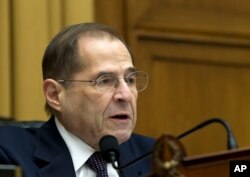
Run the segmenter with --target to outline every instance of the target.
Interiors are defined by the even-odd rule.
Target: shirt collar
[[[88,159],[95,151],[95,150],[84,142],[79,138],[74,135],[65,129],[62,125],[58,120],[59,119],[55,118],[56,125],[58,129],[58,130],[65,142],[68,148],[71,155],[75,171],[76,171],[83,166]]]

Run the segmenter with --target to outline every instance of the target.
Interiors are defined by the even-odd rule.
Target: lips
[[[114,115],[109,118],[116,119],[121,119],[121,120],[130,118],[131,117],[127,114],[116,114]]]

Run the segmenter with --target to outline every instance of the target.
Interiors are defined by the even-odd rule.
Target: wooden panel
[[[104,0],[106,1],[100,0],[94,0],[95,16],[95,21],[107,24],[108,25],[110,25],[120,33],[125,39],[126,37],[126,33],[125,26],[126,22],[125,17],[125,4],[124,0]]]
[[[248,107],[250,103],[250,81],[249,83],[250,67],[248,59],[250,56],[250,52],[249,48],[244,48],[218,45],[200,44],[183,41],[163,40],[143,38],[139,40],[137,53],[143,60],[143,62],[138,61],[137,65],[144,70],[148,71],[150,75],[150,83],[149,87],[142,95],[139,101],[139,119],[137,129],[138,132],[159,137],[163,132],[167,132],[176,135],[209,118],[216,117],[224,118],[229,121],[235,132],[241,146],[246,146],[250,144],[250,141],[247,135],[250,133],[249,128],[249,120],[245,117],[250,114]],[[191,136],[182,140],[189,154],[198,154],[219,151],[226,148],[226,137],[225,130],[219,125],[214,124],[197,133],[195,133]],[[238,126],[240,122],[245,122],[240,126]]]
[[[226,151],[218,153],[211,154],[207,154],[203,156],[196,156],[192,157],[184,158],[183,162],[183,166],[184,166],[182,174],[185,174],[186,177],[212,177],[210,176],[217,177],[229,177],[230,175],[230,161],[233,160],[235,161],[240,160],[249,160],[250,158],[249,153],[249,149],[240,149],[236,151]]]
[[[245,35],[249,37],[249,33],[250,2],[246,0],[237,0],[239,1],[231,0],[212,1],[208,0],[188,0],[190,1],[182,0],[139,0],[135,1],[131,0],[128,0],[127,10],[129,10],[128,18],[129,24],[133,26],[147,28],[151,30],[163,30],[167,33],[169,31],[177,31],[185,33],[209,33],[213,34],[217,33],[221,35],[233,35],[231,34]]]
[[[207,119],[213,117],[220,117],[225,119],[231,124],[239,143],[239,147],[250,146],[250,140],[250,92],[250,25],[249,21],[250,13],[250,1],[242,0],[223,0],[219,1],[201,0],[124,0],[122,8],[124,13],[123,21],[126,39],[131,48],[135,57],[137,67],[150,73],[150,83],[148,89],[140,94],[138,109],[139,118],[136,131],[150,136],[157,137],[166,132],[174,135],[178,135],[186,130]],[[226,149],[226,139],[225,132],[221,126],[214,124],[182,140],[187,150],[190,155],[219,151]],[[112,17],[109,17],[109,24],[112,24]],[[98,11],[99,16],[104,14]],[[105,23],[105,21],[98,21]]]

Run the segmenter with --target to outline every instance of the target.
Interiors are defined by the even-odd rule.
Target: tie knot
[[[93,153],[90,157],[86,162],[86,163],[90,168],[96,172],[97,176],[98,177],[108,177],[107,170],[107,163],[102,157],[100,152],[97,152]]]

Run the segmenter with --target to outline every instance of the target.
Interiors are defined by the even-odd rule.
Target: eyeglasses
[[[118,87],[119,85],[120,79],[124,79],[130,89],[130,90],[139,92],[144,90],[147,86],[149,78],[147,73],[142,71],[137,71],[129,73],[126,77],[122,78],[118,78],[113,74],[106,74],[101,76],[96,79],[92,80],[58,80],[56,81],[60,83],[71,82],[86,82],[93,83],[93,85],[95,85],[98,91],[103,92],[111,90]]]

